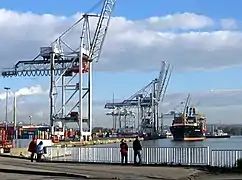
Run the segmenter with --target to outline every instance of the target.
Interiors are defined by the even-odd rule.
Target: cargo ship
[[[176,113],[174,113],[174,118],[172,124],[172,126],[170,128],[173,138],[174,141],[201,141],[205,139],[206,127],[206,120],[205,116],[201,115],[196,113],[196,109],[194,107],[190,107],[189,105],[190,99],[190,95],[189,95],[185,104],[184,110],[183,112],[178,114]]]

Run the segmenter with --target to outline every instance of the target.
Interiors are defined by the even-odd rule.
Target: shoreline
[[[70,147],[75,147],[90,146],[97,145],[112,144],[121,143],[119,142],[123,139],[127,142],[132,142],[136,139],[134,138],[128,138],[122,137],[124,138],[114,138],[100,139],[89,141],[66,141],[66,142],[64,141],[56,143],[53,143],[52,147],[53,146]],[[139,138],[140,141],[143,141],[143,138]]]
[[[70,141],[54,143],[53,144],[51,147],[58,147],[62,148],[67,147],[77,147],[90,146],[114,144],[120,143],[121,139],[123,139],[127,142],[132,142],[136,139],[134,138],[115,138],[111,139],[107,138],[108,139],[104,139],[89,141],[85,141],[79,142],[81,141],[76,142]],[[3,155],[7,155],[17,157],[22,157],[29,158],[30,156],[30,152],[28,152],[28,147],[24,148],[12,148],[10,151],[10,153],[2,153]],[[57,150],[51,151],[52,157],[47,153],[47,155],[45,155],[45,158],[50,159],[48,158],[53,158],[54,159],[59,157],[70,156],[71,154],[72,153],[64,150],[61,153],[58,148],[58,152]],[[141,141],[144,139],[140,139]],[[54,153],[54,157],[53,155]]]

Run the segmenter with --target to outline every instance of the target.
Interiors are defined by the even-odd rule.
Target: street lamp
[[[32,116],[29,116],[29,121],[31,127],[32,124]]]
[[[8,123],[8,96],[10,88],[8,87],[4,87],[4,90],[6,90],[6,102],[5,109],[6,107],[5,114],[6,112],[5,117],[6,125],[5,123],[6,127],[6,131],[8,127],[7,121]]]

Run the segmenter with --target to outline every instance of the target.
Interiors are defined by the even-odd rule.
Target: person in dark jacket
[[[31,162],[33,162],[34,156],[36,152],[36,147],[37,145],[36,140],[37,139],[33,138],[29,145],[28,150],[31,154],[30,158],[31,160]]]
[[[134,164],[137,164],[137,157],[138,155],[139,161],[138,163],[141,164],[142,160],[141,159],[141,155],[142,147],[140,142],[138,138],[138,135],[135,140],[134,142],[133,140],[133,144],[134,158]]]
[[[124,164],[124,160],[126,165],[128,161],[128,146],[126,142],[125,143],[124,139],[122,139],[120,145],[121,160],[122,165]]]

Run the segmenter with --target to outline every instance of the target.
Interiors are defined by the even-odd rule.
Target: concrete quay
[[[1,173],[0,171],[0,174],[1,180],[18,180],[16,179],[22,180],[20,179],[25,180],[44,180],[42,179],[49,180],[69,180],[69,178],[68,178],[62,177],[53,177],[49,176],[33,175],[27,175],[26,177],[26,174],[18,174],[12,173],[14,174],[6,173]],[[74,178],[70,178],[71,179],[72,179]]]
[[[58,157],[66,156],[70,156],[71,155],[71,151],[72,150],[63,148],[59,148],[57,149],[52,149],[52,151],[47,153],[47,154],[44,155],[44,158],[47,159],[53,158],[54,159]],[[19,157],[30,158],[30,152],[28,152],[27,148],[14,148],[12,149],[11,149],[10,153],[5,153],[5,155],[7,155]]]
[[[186,178],[190,178],[194,176],[199,172],[198,170],[181,168],[157,167],[134,166],[126,165],[128,166],[114,165],[108,165],[86,164],[57,163],[43,162],[38,163],[23,159],[19,159],[3,157],[0,157],[0,172],[4,173],[8,173],[15,174],[13,173],[24,174],[33,174],[41,176],[42,175],[59,177],[63,177],[85,179],[145,179],[154,179],[173,180]]]
[[[201,180],[205,179],[208,180],[242,179],[242,175],[210,175],[202,171],[195,169],[191,169],[179,167],[163,167],[136,166],[128,165],[124,166],[118,165],[105,165],[91,164],[71,163],[67,163],[59,162],[61,163],[41,162],[30,162],[29,160],[23,159],[0,157],[0,170],[1,180],[8,179],[23,179],[20,177],[27,177],[28,180],[35,179],[60,179],[58,180],[67,179],[107,179],[122,179],[126,180],[133,179],[148,180],[152,179],[173,180],[184,180],[188,179]]]
[[[126,138],[124,137],[120,138],[114,137],[110,138],[110,137],[108,138],[100,138],[94,139],[90,141],[78,141],[80,142],[74,141],[67,141],[55,143],[54,142],[53,146],[57,146],[70,147],[79,147],[86,146],[101,145],[110,144],[121,143],[119,142],[123,139],[127,142],[132,142],[136,139],[134,138]],[[145,139],[142,138],[138,138],[142,141]]]

